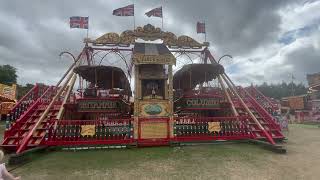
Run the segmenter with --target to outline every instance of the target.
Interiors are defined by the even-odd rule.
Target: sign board
[[[95,135],[95,125],[82,125],[81,128],[81,135],[84,136],[91,136]]]
[[[172,54],[160,55],[147,55],[140,53],[135,53],[133,56],[134,63],[137,64],[167,64],[174,65],[175,63],[175,59],[173,55]]]
[[[144,117],[158,117],[169,116],[170,114],[169,105],[168,101],[151,100],[149,101],[140,101],[139,104],[139,116]]]
[[[220,132],[221,130],[220,122],[208,122],[208,131],[211,132]]]
[[[307,78],[309,87],[311,87],[317,84],[320,84],[320,73],[317,73],[313,74],[307,74]]]
[[[302,96],[297,96],[293,97],[288,97],[288,103],[290,108],[293,109],[304,109],[305,107],[304,98],[306,97]]]
[[[185,108],[219,108],[220,106],[220,99],[216,98],[187,98],[182,102],[184,103],[183,106]]]
[[[4,84],[0,84],[0,95],[11,100],[15,100],[16,98],[16,84],[14,84],[11,86],[6,85]]]
[[[93,111],[105,111],[116,110],[120,108],[120,106],[119,101],[106,100],[102,100],[96,99],[98,100],[79,100],[78,103],[78,109],[80,112]]]
[[[163,138],[167,138],[168,136],[168,127],[167,122],[152,122],[144,121],[146,122],[141,122],[141,127],[140,125],[141,131],[140,138],[143,139],[150,139]]]

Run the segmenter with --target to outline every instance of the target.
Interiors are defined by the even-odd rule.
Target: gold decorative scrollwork
[[[173,46],[177,46],[177,39],[176,35],[171,32],[167,32],[163,34],[163,43],[170,47]]]
[[[210,45],[208,43],[204,43],[202,44],[198,42],[192,38],[188,36],[184,36],[184,35],[177,38],[177,37],[174,33],[170,32],[164,32],[159,28],[155,28],[152,24],[148,24],[143,27],[137,27],[134,31],[130,30],[129,30],[122,32],[120,36],[116,33],[108,33],[100,37],[95,40],[86,39],[85,42],[92,43],[95,45],[115,45],[124,46],[122,45],[128,46],[135,43],[135,39],[140,38],[146,41],[161,39],[163,40],[163,43],[171,48],[203,48],[201,47]]]
[[[106,45],[104,44],[116,45],[120,42],[120,38],[118,34],[117,33],[113,33],[114,32],[110,33],[107,33],[100,37],[95,40],[95,44],[99,44]]]
[[[202,46],[201,44],[196,41],[192,38],[188,36],[183,36],[185,35],[181,36],[178,39],[178,46],[184,48],[201,48]]]
[[[128,31],[124,31],[120,36],[120,44],[125,45],[135,44],[134,43],[135,41],[134,32],[130,30],[126,30]]]

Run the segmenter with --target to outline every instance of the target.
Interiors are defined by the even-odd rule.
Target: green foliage
[[[295,96],[298,95],[306,94],[308,89],[301,83],[298,84],[294,83],[289,83],[283,82],[280,84],[267,84],[265,81],[264,83],[258,86],[256,86],[258,90],[262,92],[265,96],[271,97],[277,99],[281,99],[281,98],[290,96],[295,95]]]
[[[0,65],[0,83],[8,85],[16,84],[17,81],[16,68],[12,67],[14,66],[6,65]]]
[[[19,100],[21,98],[33,88],[35,86],[32,84],[26,84],[25,86],[19,85],[17,85],[17,99]]]

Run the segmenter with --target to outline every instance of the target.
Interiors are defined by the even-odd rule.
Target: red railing
[[[176,141],[192,141],[196,140],[199,141],[222,140],[229,140],[248,139],[253,137],[247,124],[248,117],[243,116],[241,117],[191,117],[175,118],[174,129],[174,135]],[[210,122],[218,122],[218,129],[214,129],[217,131],[211,131]]]
[[[132,119],[118,119],[114,120],[62,120],[58,121],[56,128],[52,123],[47,132],[44,144],[51,146],[61,146],[80,145],[119,144],[128,144],[133,142],[133,134]],[[85,135],[83,131],[86,125],[93,125],[94,130],[93,134],[89,135]]]
[[[38,97],[36,101],[33,100],[33,102],[29,104],[27,108],[21,113],[18,119],[16,119],[6,122],[11,124],[9,125],[8,126],[8,127],[5,132],[4,137],[5,138],[9,136],[13,136],[23,125],[23,124],[27,119],[27,115],[33,112],[33,110],[43,102],[46,102],[49,97],[52,97],[54,87],[46,87],[45,85],[46,88],[39,89],[36,91],[38,95],[39,99]],[[24,97],[28,97],[30,95],[26,96]],[[33,93],[29,93],[27,94],[31,94]],[[28,98],[25,98],[25,99],[26,100]],[[45,92],[42,92],[43,91]]]
[[[20,99],[12,109],[8,117],[7,117],[9,121],[15,121],[20,118],[20,117],[41,95],[47,88],[47,86],[36,84],[31,90]]]

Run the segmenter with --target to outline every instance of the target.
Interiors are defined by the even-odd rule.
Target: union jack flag
[[[89,21],[89,17],[84,17],[76,16],[72,16],[74,17],[70,17],[70,28],[77,28],[88,29],[89,23],[88,25]]]
[[[206,33],[205,30],[205,23],[197,22],[197,33]]]
[[[158,17],[163,17],[162,12],[162,7],[158,7],[158,8],[153,9],[145,13],[145,15],[149,17],[153,16]]]
[[[134,4],[133,4],[120,8],[113,10],[113,15],[118,16],[134,16]]]

